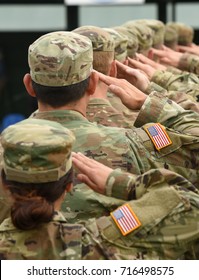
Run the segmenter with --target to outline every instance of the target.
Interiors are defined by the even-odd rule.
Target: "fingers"
[[[109,88],[109,90],[121,99],[121,100],[124,99],[125,96],[129,96],[128,95],[125,90],[124,91],[121,87],[113,85],[110,85]]]
[[[72,156],[72,160],[75,166],[82,172],[85,171],[83,172],[88,172],[91,170],[88,168],[92,168],[95,164],[96,162],[93,160],[87,157],[81,153],[74,153],[73,151]]]
[[[151,51],[153,58],[155,54],[157,56],[160,58],[162,58],[166,56],[167,55],[167,51],[165,50],[152,49]]]
[[[101,73],[99,73],[99,80],[103,82],[107,85],[110,86],[112,84],[119,86],[121,83],[121,79],[119,79],[109,76],[105,75]]]
[[[135,68],[139,69],[144,70],[144,66],[143,63],[142,63],[137,60],[131,59],[133,58],[128,58],[129,65],[132,67],[133,66]]]
[[[82,182],[83,183],[84,183],[90,187],[91,188],[95,190],[96,190],[97,187],[93,181],[91,181],[89,177],[84,174],[78,174],[77,176],[78,180]]]

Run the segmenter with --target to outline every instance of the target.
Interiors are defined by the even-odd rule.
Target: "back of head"
[[[154,31],[150,28],[144,23],[137,22],[136,20],[132,20],[127,22],[122,25],[123,26],[125,27],[135,34],[136,34],[138,41],[138,52],[143,54],[147,54],[147,53],[153,45],[153,41]]]
[[[90,25],[86,25],[77,28],[73,30],[73,32],[84,36],[89,38],[91,40],[93,49],[93,68],[96,70],[105,74],[108,74],[110,67],[111,64],[114,58],[114,54],[115,44],[114,40],[110,34],[102,28],[95,26]]]
[[[23,183],[40,183],[53,182],[57,181],[65,175],[70,170],[72,165],[71,154],[72,145],[75,139],[71,131],[65,128],[60,124],[55,122],[44,120],[28,118],[30,119],[22,121],[10,126],[3,131],[1,135],[1,141],[3,149],[3,167],[6,175],[6,179],[12,181]]]
[[[124,62],[128,55],[127,53],[128,37],[124,35],[121,34],[117,31],[112,28],[102,28],[111,35],[115,43],[115,59],[121,62]]]
[[[137,35],[134,31],[123,26],[116,26],[111,28],[118,32],[121,36],[124,36],[128,38],[127,47],[127,53],[129,57],[134,58],[138,50],[139,46]]]
[[[155,48],[161,48],[164,43],[164,41],[165,25],[162,21],[153,19],[142,19],[134,21],[137,23],[143,24],[149,27],[153,32],[153,39],[152,37],[153,42],[152,46]],[[128,22],[127,23],[128,25]]]
[[[193,42],[194,34],[194,29],[190,26],[180,22],[168,22],[167,25],[168,26],[176,31],[177,31],[178,35],[178,44],[181,45],[189,45]]]
[[[92,70],[93,54],[92,49],[92,45],[91,41],[87,38],[76,33],[64,31],[59,31],[55,32],[48,33],[42,36],[29,46],[28,57],[28,61],[30,69],[30,74],[33,81],[39,85],[55,87],[61,87],[70,85],[75,84],[87,79],[89,77]]]
[[[174,50],[176,50],[176,48],[178,44],[178,33],[175,29],[168,25],[166,25],[165,28],[164,41],[164,45]]]
[[[87,37],[91,40],[93,49],[93,51],[114,52],[115,44],[114,40],[112,38],[109,33],[104,30],[103,28],[96,26],[88,25],[84,25],[86,26],[82,26],[75,29],[72,31],[78,34],[83,35]]]

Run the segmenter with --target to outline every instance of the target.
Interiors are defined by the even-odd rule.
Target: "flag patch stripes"
[[[128,205],[130,204],[125,204],[115,210],[116,211],[111,212],[111,216],[115,222],[117,226],[120,230],[121,232],[124,236],[141,226],[141,224],[137,217],[130,206]]]
[[[155,146],[157,150],[159,150],[172,144],[172,142],[163,126],[161,124],[157,123],[152,125],[148,127],[146,127],[144,128],[147,133]]]

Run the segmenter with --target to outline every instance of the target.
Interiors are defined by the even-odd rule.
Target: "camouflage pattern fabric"
[[[156,70],[152,78],[151,79],[152,82],[154,82],[169,91],[176,91],[183,92],[188,95],[192,97],[192,100],[194,100],[198,103],[198,99],[199,91],[198,93],[199,87],[199,80],[197,76],[195,74],[187,72],[181,72],[181,74],[175,74],[171,72],[168,71]]]
[[[121,34],[112,28],[102,28],[111,35],[115,43],[115,53],[114,58],[119,61],[122,62],[124,62],[128,55],[127,54],[128,37]]]
[[[160,20],[144,19],[139,19],[141,20],[129,21],[124,24],[126,26],[131,26],[133,22],[134,22],[146,25],[147,26],[153,31],[153,42],[152,46],[155,48],[161,48],[164,43],[164,42],[165,24],[161,21]]]
[[[194,74],[199,75],[199,57],[196,55],[188,53],[184,53],[181,58],[179,62],[179,66],[178,64],[179,69],[193,73],[196,73]]]
[[[30,72],[32,80],[39,84],[43,85],[52,86],[64,86],[78,83],[84,80],[89,77],[92,70],[92,64],[93,58],[92,45],[91,41],[87,38],[76,33],[64,31],[48,33],[42,36],[33,43],[29,48],[28,60],[30,69]]]
[[[75,138],[71,131],[63,127],[58,123],[41,120],[32,119],[28,119],[21,122],[19,122],[6,128],[1,135],[1,143],[4,150],[3,157],[3,167],[5,171],[7,180],[11,180],[24,183],[53,182],[58,180],[68,172],[72,165],[71,153],[72,145],[75,139]]]
[[[174,101],[186,110],[191,110],[196,112],[199,113],[199,105],[197,101],[196,103],[196,96],[193,97],[193,91],[190,91],[189,93],[188,88],[190,87],[187,87],[187,93],[182,92],[178,90],[179,91],[168,91],[163,88],[155,83],[153,82],[151,82],[144,93],[149,94],[153,91],[157,91],[164,94],[164,95],[168,96],[168,98]]]
[[[183,178],[169,171],[161,170],[151,170],[142,176],[114,172],[110,175],[108,184],[117,181],[119,188],[121,181],[121,177],[126,178],[131,182],[127,185],[133,189],[140,188],[144,190],[143,195],[136,200],[132,200],[128,202],[131,207],[141,222],[141,226],[126,236],[122,235],[110,216],[90,219],[86,222],[80,222],[77,224],[69,224],[60,212],[55,212],[53,220],[37,229],[24,232],[16,229],[12,224],[9,218],[4,221],[0,226],[0,253],[1,259],[60,259],[64,260],[93,259],[97,260],[108,259],[127,259],[131,260],[138,259],[145,260],[158,259],[186,259],[187,254],[190,259],[198,259],[198,249],[195,245],[197,244],[199,237],[199,230],[197,225],[199,220],[199,197],[194,191],[194,187],[187,181]]]
[[[111,28],[113,29],[123,36],[126,36],[128,38],[127,49],[127,53],[129,57],[134,58],[139,47],[138,37],[137,36],[137,32],[135,30],[131,30],[123,26],[116,26]]]
[[[198,166],[199,157],[197,152],[199,143],[198,114],[191,111],[186,111],[178,105],[170,100],[161,93],[154,92],[149,95],[141,109],[135,123],[135,127],[128,129],[113,127],[107,127],[99,125],[90,122],[77,112],[68,110],[63,110],[47,112],[38,112],[32,117],[47,119],[57,121],[66,127],[72,130],[77,139],[74,145],[74,151],[83,153],[87,156],[96,160],[114,169],[119,168],[124,171],[139,175],[153,168],[165,168],[178,173],[191,181],[194,185],[198,186],[199,171]],[[71,195],[67,196],[63,204],[62,209],[65,213],[66,217],[72,221],[79,221],[79,219],[88,219],[88,217],[99,217],[99,215],[104,215],[108,208],[109,210],[121,203],[121,201],[113,200],[108,199],[102,195],[96,194],[85,186],[79,185],[79,182],[74,182],[75,186]],[[172,141],[172,145],[162,149],[159,152],[155,150],[154,146],[149,137],[141,126],[150,123],[159,122],[168,127],[167,132]]]
[[[1,259],[24,260],[64,260],[95,259],[106,259],[99,245],[94,243],[88,232],[84,226],[79,224],[68,224],[61,212],[55,212],[55,214],[52,221],[48,223],[40,225],[40,227],[33,230],[23,231],[19,230],[13,226],[10,218],[7,218],[0,226],[0,255]]]
[[[115,43],[114,40],[111,35],[102,28],[95,26],[90,25],[86,25],[77,28],[73,30],[73,32],[78,34],[83,35],[91,40],[93,48],[93,51],[102,51],[113,52],[115,47]]]
[[[153,41],[154,31],[149,27],[146,24],[137,22],[135,21],[131,21],[126,24],[125,23],[121,26],[125,27],[135,34],[136,34],[138,41],[138,52],[144,54],[145,56],[153,45]]]
[[[126,114],[120,110],[119,112],[115,107],[114,108],[111,104],[107,99],[96,98],[92,98],[89,102],[87,108],[87,119],[91,122],[95,122],[102,125],[107,126],[113,126],[120,127],[129,128],[133,127],[134,122],[137,116],[138,112],[129,110],[129,114]]]
[[[172,28],[177,31],[178,35],[178,44],[181,45],[188,45],[193,42],[194,34],[194,29],[190,26],[180,22],[168,22],[166,25]]]
[[[178,44],[178,32],[173,28],[171,26],[165,25],[164,41],[164,45],[174,50],[176,50],[176,48]]]
[[[121,99],[111,92],[109,91],[108,90],[107,95],[108,99],[111,105],[119,112],[121,112],[125,119],[129,122],[133,124],[134,124],[134,122],[137,117],[139,110],[131,110],[124,105],[121,101]],[[128,126],[126,127],[132,127],[132,125]],[[127,126],[122,126],[125,127]],[[119,124],[118,126],[120,126]]]

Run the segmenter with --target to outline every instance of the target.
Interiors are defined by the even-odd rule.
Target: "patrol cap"
[[[134,58],[138,49],[139,45],[138,44],[138,40],[136,32],[127,28],[123,26],[116,26],[111,28],[113,29],[119,33],[119,34],[128,38],[127,49],[127,53],[129,57]]]
[[[152,39],[153,41],[153,45],[151,45],[155,48],[160,48],[164,43],[164,41],[165,25],[162,21],[153,19],[139,19],[141,20],[137,20],[134,22],[144,24],[148,26],[153,32],[154,30]]]
[[[7,180],[17,181],[23,183],[36,183],[53,182],[58,180],[66,174],[70,169],[72,165],[71,154],[72,145],[75,139],[75,138],[72,132],[60,124],[56,122],[45,120],[29,118],[8,127],[1,133],[1,142],[3,149],[3,164]]]
[[[127,53],[128,37],[124,35],[121,34],[112,28],[102,28],[111,35],[115,43],[115,53],[114,55],[116,60],[120,61],[121,62],[125,61],[128,55]]]
[[[77,28],[72,31],[75,32],[75,33],[83,35],[87,37],[91,40],[93,48],[93,51],[101,51],[114,52],[115,44],[115,43],[111,35],[102,28],[95,26],[90,25],[86,25]]]
[[[165,46],[169,47],[170,48],[175,50],[177,45],[178,45],[178,33],[175,29],[170,26],[166,25],[165,27],[164,42]]]
[[[136,22],[134,19],[133,21],[129,21],[123,24],[122,26],[126,27],[128,29],[135,34],[136,34],[138,41],[138,52],[140,53],[144,53],[149,50],[152,46],[153,45],[153,41],[154,31],[146,25],[147,24]]]
[[[193,42],[194,34],[194,29],[190,26],[180,22],[168,22],[167,25],[176,30],[178,34],[178,44],[181,45],[188,45],[192,43]]]
[[[30,74],[33,81],[41,85],[48,86],[65,86],[78,83],[88,78],[92,70],[93,54],[91,41],[87,38],[76,33],[64,31],[59,31],[46,34],[37,39],[34,43],[29,46],[28,55],[28,61],[30,69]]]

